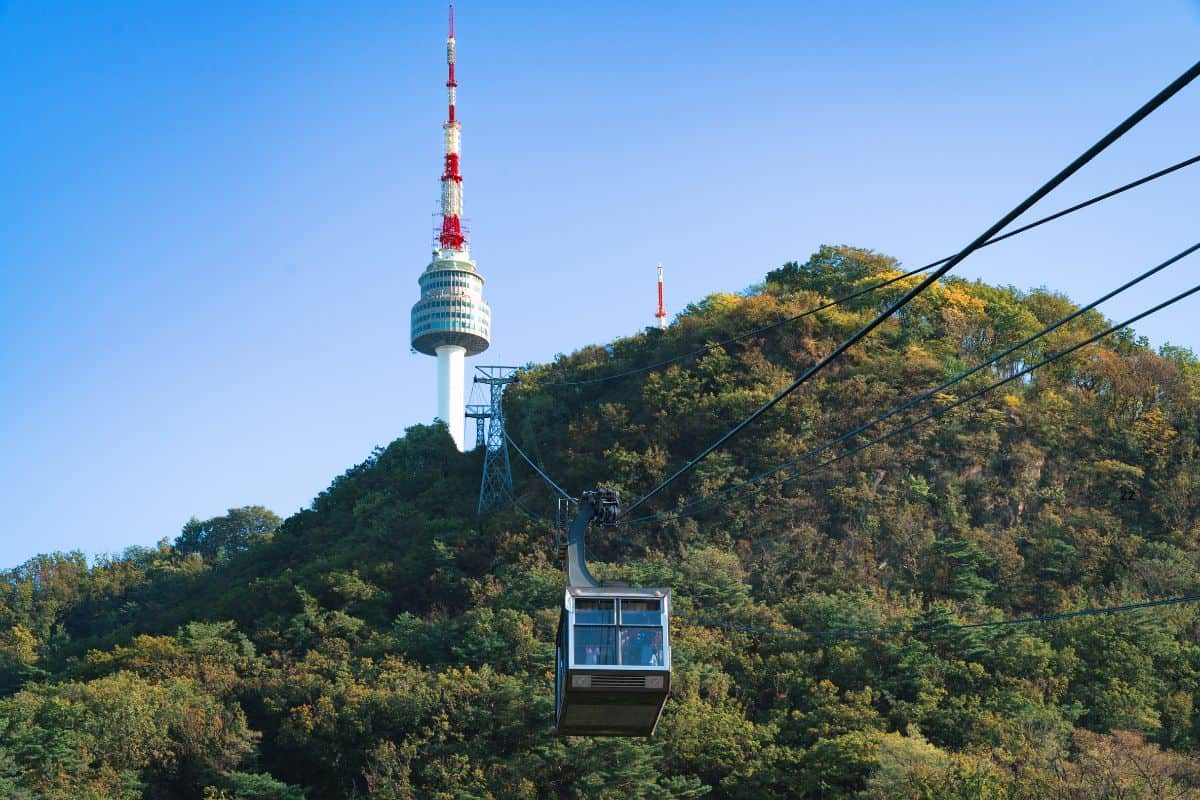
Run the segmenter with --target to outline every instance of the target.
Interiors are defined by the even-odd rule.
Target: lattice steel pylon
[[[477,447],[486,445],[485,436],[485,422],[491,415],[491,409],[490,405],[468,404],[465,409],[465,417],[475,420],[476,429],[475,446]]]
[[[511,469],[505,432],[505,420],[502,403],[502,398],[505,387],[517,379],[517,367],[485,366],[476,366],[475,383],[488,385],[490,392],[490,401],[487,419],[486,448],[477,513],[509,507],[514,504]],[[477,426],[482,426],[482,420],[477,419]]]

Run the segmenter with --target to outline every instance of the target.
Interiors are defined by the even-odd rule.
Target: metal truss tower
[[[486,448],[478,507],[478,513],[510,507],[514,504],[511,469],[505,432],[505,420],[502,403],[504,388],[516,380],[517,368],[502,366],[480,366],[476,367],[475,383],[488,385],[490,390],[490,401],[487,419]],[[477,432],[483,421],[477,417]]]
[[[466,418],[475,420],[476,430],[475,447],[485,446],[485,420],[491,417],[491,405],[469,404],[465,407],[465,416]]]

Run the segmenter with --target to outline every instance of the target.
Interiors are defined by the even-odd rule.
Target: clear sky
[[[285,516],[308,503],[333,477],[435,412],[435,361],[409,351],[408,318],[430,250],[441,165],[445,7],[441,2],[60,2],[0,0],[0,545],[0,566],[15,565],[37,552],[78,548],[93,555],[176,535],[186,519],[258,502]],[[871,247],[915,266],[954,252],[1200,57],[1200,4],[1197,0],[1040,2],[547,2],[462,0],[457,9],[466,211],[494,320],[492,349],[472,363],[523,364],[653,324],[655,264],[666,264],[669,311],[714,291],[739,291],[787,260],[803,260],[823,242]],[[1198,240],[1200,169],[1194,168],[970,258],[958,273],[1024,288],[1043,284],[1084,301]],[[1200,152],[1200,91],[1191,86],[1033,212],[1046,213]],[[1153,340],[1200,348],[1199,300],[1139,326]],[[1195,257],[1104,311],[1123,317],[1195,282]]]

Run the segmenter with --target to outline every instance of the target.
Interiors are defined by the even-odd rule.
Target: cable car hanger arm
[[[599,489],[594,491],[583,492],[578,504],[578,511],[568,531],[566,562],[567,584],[569,588],[598,588],[602,585],[591,574],[586,565],[585,539],[588,526],[595,520],[605,525],[615,525],[619,512],[619,495],[614,489]]]

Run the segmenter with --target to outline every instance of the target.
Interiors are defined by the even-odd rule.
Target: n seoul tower
[[[464,449],[464,358],[482,353],[490,344],[490,309],[483,297],[483,280],[470,256],[469,248],[462,226],[462,177],[459,170],[460,125],[456,118],[456,97],[454,11],[451,3],[449,14],[449,35],[447,39],[448,88],[448,117],[444,125],[444,167],[441,179],[441,229],[431,262],[418,279],[422,295],[411,311],[411,337],[413,349],[423,354],[437,357],[438,393],[438,417],[445,422],[457,447]]]

